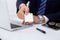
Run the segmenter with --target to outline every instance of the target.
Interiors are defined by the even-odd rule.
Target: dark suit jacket
[[[45,13],[42,15],[46,15],[50,20],[51,21],[60,20],[58,17],[60,17],[60,12],[59,14],[60,8],[60,0],[47,0],[47,3]],[[26,3],[25,4],[29,1],[30,1],[30,5],[29,6],[30,12],[34,14],[35,15],[37,15],[37,12],[41,10],[38,10],[40,6],[41,0],[17,0],[16,7],[17,5],[17,13],[19,9],[19,5],[22,3]]]
[[[34,14],[35,15],[37,15],[38,9],[40,4],[40,0],[17,0],[17,6],[16,4],[17,8],[17,12],[19,10],[19,6],[21,3],[25,3],[25,4],[29,1],[30,1],[30,5],[29,6],[30,12]]]
[[[47,0],[46,10],[44,15],[45,15],[51,20],[49,21],[54,21],[59,22],[60,20],[59,16],[60,18],[60,0]]]

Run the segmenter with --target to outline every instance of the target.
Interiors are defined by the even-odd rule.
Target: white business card
[[[31,13],[27,14],[29,15],[25,15],[25,22],[33,22],[33,14]]]

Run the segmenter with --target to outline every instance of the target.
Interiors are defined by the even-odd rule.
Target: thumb
[[[26,16],[27,15],[29,14],[29,9],[30,8],[26,7],[25,12]]]

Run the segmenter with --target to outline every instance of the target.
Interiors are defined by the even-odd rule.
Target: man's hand
[[[29,8],[24,4],[21,4],[20,8],[19,6],[19,10],[17,14],[17,15],[19,18],[24,20],[24,15],[26,14],[27,16],[29,12]],[[39,23],[40,23],[40,19],[39,16],[33,16],[33,18],[34,22],[33,23]],[[43,22],[45,22],[45,18],[43,16],[42,21]],[[25,24],[31,24],[31,23],[25,22],[22,23]]]
[[[23,24],[28,25],[32,25],[33,23],[38,24],[40,23],[40,20],[39,16],[33,16],[33,22],[31,23],[27,22],[23,22]],[[42,22],[44,23],[45,22],[45,18],[43,16],[42,18]]]
[[[24,11],[23,10],[19,10],[17,14],[18,18],[20,19],[24,19]]]
[[[33,16],[34,23],[38,24],[39,22],[40,24],[40,18],[37,16]]]
[[[24,19],[24,14],[28,15],[27,14],[29,13],[29,9],[25,4],[21,4],[19,8],[19,10],[17,14],[18,18],[23,19]]]
[[[27,22],[23,22],[23,24],[28,25],[32,25],[33,23],[37,24],[40,23],[40,18],[38,16],[34,16],[33,14],[33,22],[31,23]]]

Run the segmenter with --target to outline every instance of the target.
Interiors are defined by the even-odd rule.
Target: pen
[[[45,34],[47,33],[45,31],[38,28],[36,28],[37,30]]]
[[[27,4],[26,4],[29,9],[29,7],[30,1],[29,3],[29,0]]]

